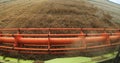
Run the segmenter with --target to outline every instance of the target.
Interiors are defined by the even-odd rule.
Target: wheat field
[[[0,0],[0,27],[3,28],[19,28],[23,27],[28,28],[30,27],[35,28],[41,27],[39,28],[56,28],[54,27],[62,28],[64,27],[71,28],[90,27],[94,28],[107,27],[118,28],[118,24],[111,22],[112,18],[112,16],[108,13],[104,12],[103,10],[98,8],[92,4],[89,3],[84,1],[85,0]]]

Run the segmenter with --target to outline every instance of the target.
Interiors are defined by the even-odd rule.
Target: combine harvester
[[[120,29],[101,28],[100,28],[3,28],[5,29],[0,29],[0,50],[6,52],[12,52],[19,51],[20,54],[52,54],[59,54],[57,55],[64,54],[72,54],[75,52],[70,52],[68,51],[72,51],[89,52],[95,50],[99,50],[99,49],[108,47],[109,48],[115,48],[120,45]],[[77,44],[76,46],[72,46],[75,44]],[[73,33],[70,32],[74,31],[73,32]]]

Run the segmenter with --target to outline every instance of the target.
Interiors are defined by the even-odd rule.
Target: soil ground
[[[104,27],[119,28],[119,24],[115,22],[112,21],[112,19],[113,19],[111,15],[103,10],[102,10],[98,8],[94,5],[89,3],[90,2],[85,2],[81,0],[0,0],[0,27],[3,28],[15,28],[26,27],[24,28],[33,27],[39,27],[43,28],[48,27],[46,28],[59,27],[72,27],[77,28],[84,27],[91,28],[89,27],[97,28]]]
[[[120,13],[120,4],[118,4],[111,2],[108,0],[87,0],[87,2],[89,2],[93,4],[99,8],[110,14],[113,18],[112,18],[111,22],[116,22],[114,23],[120,24],[120,17],[119,19]],[[120,28],[120,25],[117,26]]]

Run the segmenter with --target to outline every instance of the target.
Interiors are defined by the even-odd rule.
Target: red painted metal
[[[120,29],[101,28],[7,28],[3,29],[0,29],[0,50],[2,50],[8,52],[18,51],[22,53],[37,54],[61,54],[70,53],[67,51],[71,51],[78,50],[82,52],[82,50],[87,51],[87,50],[107,47],[111,47],[116,45],[120,45]],[[21,31],[48,31],[48,33],[40,34],[34,34],[36,33],[31,34],[23,33],[22,35]],[[66,34],[60,33],[62,34],[51,33],[51,31],[78,31],[81,33],[72,33],[74,34],[70,33]],[[101,31],[101,33],[86,33],[83,31],[90,31],[88,32],[95,31]],[[93,44],[92,46],[88,46],[89,43],[91,43]],[[5,31],[9,32],[9,34],[7,33],[1,33]],[[10,32],[15,32],[17,33],[12,33]],[[10,44],[8,45],[3,45],[5,44]],[[77,47],[73,45],[78,45]],[[96,44],[93,43],[98,43],[98,44]],[[99,44],[99,43],[101,43],[103,44]],[[82,46],[79,46],[80,45]],[[29,52],[30,51],[32,52]]]

